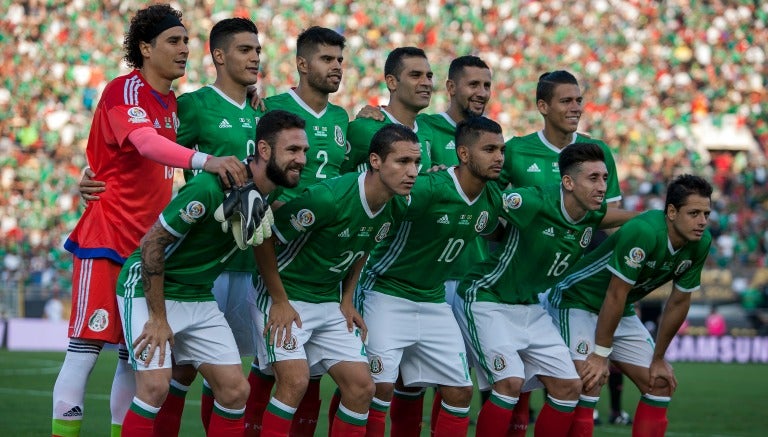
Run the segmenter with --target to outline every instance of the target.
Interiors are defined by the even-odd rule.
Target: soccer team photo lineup
[[[68,317],[66,351],[51,389],[50,436],[69,437],[92,434],[130,437],[186,435],[229,436],[487,436],[588,437],[606,432],[637,437],[682,436],[669,413],[688,382],[668,353],[677,354],[682,336],[697,332],[715,339],[768,334],[768,312],[759,298],[768,291],[768,240],[768,53],[768,7],[759,2],[621,1],[582,0],[569,5],[530,1],[319,2],[182,1],[174,2],[3,3],[3,67],[19,96],[0,94],[2,169],[3,294],[40,284],[46,319]],[[104,352],[118,351],[108,400],[93,400],[91,375]],[[720,293],[707,293],[709,271],[754,272],[754,280]],[[49,274],[19,279],[34,263],[54,265]],[[109,419],[91,412],[97,402],[109,403]],[[24,214],[23,205],[50,214],[51,219]],[[16,314],[1,298],[2,319]],[[35,192],[53,205],[34,207]],[[743,316],[735,317],[726,304],[736,302]],[[623,388],[638,394],[622,405]],[[193,427],[183,416],[196,409]],[[53,104],[72,85],[71,97]],[[42,122],[26,122],[39,109]]]

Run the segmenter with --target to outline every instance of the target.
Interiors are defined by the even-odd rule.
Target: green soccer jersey
[[[501,205],[501,194],[496,184],[488,184],[476,199],[470,201],[461,189],[453,167],[445,171],[433,172],[419,177],[411,193],[409,203],[396,232],[375,248],[372,252],[360,281],[362,289],[368,289],[417,302],[445,302],[445,283],[455,261],[468,245],[476,239],[478,235],[492,232],[498,224],[498,216]],[[404,198],[397,198],[396,201],[405,202]]]
[[[541,187],[529,187],[504,190],[502,216],[508,222],[501,245],[491,254],[490,258],[474,266],[458,287],[458,293],[467,301],[483,301],[510,304],[538,304],[537,295],[553,285],[562,277],[582,254],[589,243],[594,232],[605,215],[607,208],[605,201],[600,210],[590,211],[578,221],[569,216],[562,205],[560,184]]]
[[[277,247],[278,269],[289,299],[312,303],[331,302],[340,302],[340,284],[353,264],[367,254],[375,245],[386,237],[392,225],[392,207],[390,203],[375,213],[370,210],[364,191],[364,181],[366,173],[350,173],[309,186],[302,195],[275,211],[275,234],[283,244]],[[266,293],[266,289],[260,277],[254,277],[254,285],[259,292]]]
[[[218,277],[239,250],[231,234],[222,232],[220,224],[213,216],[215,210],[225,197],[217,175],[203,173],[196,176],[183,186],[161,214],[160,221],[163,227],[179,240],[166,249],[164,281],[164,292],[166,300],[183,301],[213,301],[212,289],[214,280]],[[141,249],[139,248],[130,255],[123,267],[118,279],[117,292],[118,296],[135,297],[143,297],[144,293],[141,278]]]
[[[562,308],[578,308],[598,314],[602,306],[612,274],[632,285],[623,314],[625,316],[635,314],[632,304],[672,279],[676,288],[687,293],[699,289],[701,272],[710,248],[712,237],[707,229],[700,241],[690,242],[678,250],[673,249],[669,240],[664,212],[660,210],[652,210],[639,215],[626,223],[603,243],[577,263],[572,272],[551,291],[549,299],[554,306]]]
[[[561,176],[558,163],[559,155],[561,150],[545,139],[542,130],[522,137],[514,137],[507,141],[506,145],[504,165],[499,182],[503,188],[510,184],[514,187],[535,186],[542,186],[561,182]],[[610,203],[622,199],[615,162],[611,151],[604,142],[575,133],[572,143],[581,143],[585,142],[596,143],[603,149],[608,176],[606,191],[606,202]]]
[[[417,121],[424,125],[428,126],[431,131],[431,157],[432,165],[444,165],[448,167],[454,166],[459,164],[458,158],[456,154],[455,136],[457,124],[446,112],[436,114],[418,114]]]
[[[390,124],[402,124],[389,113],[383,109],[382,111],[386,118],[382,121],[366,118],[358,118],[350,122],[347,133],[347,154],[341,169],[341,174],[353,171],[363,172],[367,170],[368,153],[371,140],[376,132],[384,126]],[[431,167],[431,132],[428,125],[416,121],[414,125],[414,130],[419,140],[419,144],[421,151],[421,161],[419,169],[420,174],[426,173]]]
[[[330,103],[321,112],[317,113],[311,108],[296,94],[294,90],[264,99],[267,110],[280,109],[293,113],[305,120],[306,124],[305,130],[308,138],[309,150],[306,157],[307,162],[302,172],[298,187],[291,189],[282,189],[276,200],[286,202],[299,196],[305,188],[317,182],[323,181],[340,175],[340,169],[346,153],[346,134],[349,122],[348,115],[342,107]]]
[[[244,159],[255,152],[255,137],[257,114],[246,99],[241,105],[237,103],[212,84],[192,92],[184,94],[178,98],[178,110],[180,125],[177,134],[177,142],[186,147],[218,157],[233,155],[240,159]],[[228,264],[227,271],[253,272],[256,266],[252,250],[236,252],[233,260]],[[193,175],[202,172],[199,170],[184,170],[185,180],[189,181]]]

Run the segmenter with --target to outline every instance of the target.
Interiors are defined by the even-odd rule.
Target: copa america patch
[[[311,226],[315,221],[315,214],[311,210],[307,209],[302,209],[297,212],[296,216],[299,224],[305,227]]]
[[[132,107],[127,110],[127,114],[129,118],[128,121],[131,123],[145,123],[149,122],[148,116],[146,112],[143,108],[135,106],[137,107]]]
[[[344,133],[340,126],[336,125],[335,124],[334,133],[334,138],[338,146],[342,147],[346,147],[346,142],[344,137]]]
[[[522,197],[519,193],[513,192],[515,193],[510,193],[503,195],[503,203],[505,210],[513,209],[517,209],[521,206],[523,201]]]
[[[206,210],[204,205],[198,201],[190,201],[184,209],[179,211],[179,215],[182,220],[188,224],[192,224],[196,222],[198,218],[202,217],[205,213]]]
[[[593,232],[593,231],[592,227],[587,227],[584,231],[580,240],[579,243],[582,248],[586,248],[589,244],[592,238]]]
[[[678,276],[681,275],[692,266],[692,261],[690,260],[684,260],[675,268],[674,275]]]
[[[374,238],[376,242],[380,242],[384,239],[385,239],[391,226],[391,222],[385,222],[381,227]]]
[[[474,227],[475,231],[479,233],[483,231],[486,227],[488,223],[488,219],[489,213],[486,211],[482,211],[479,216],[476,222]]]
[[[628,256],[625,256],[625,262],[628,267],[636,269],[640,267],[640,263],[644,261],[646,256],[644,250],[638,247],[633,247],[629,252]]]
[[[380,356],[374,355],[373,355],[369,357],[369,364],[370,370],[372,374],[381,374],[383,370],[383,363]]]
[[[109,325],[109,316],[108,312],[104,309],[97,309],[90,317],[88,321],[88,326],[91,331],[98,332],[104,331]]]

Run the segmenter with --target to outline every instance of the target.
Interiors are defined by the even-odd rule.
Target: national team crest
[[[292,352],[297,350],[298,343],[297,339],[295,335],[291,335],[291,338],[283,343],[282,347],[285,351]]]
[[[148,344],[141,352],[139,355],[138,360],[142,362],[142,363],[146,363],[149,355],[150,350],[150,346]]]
[[[587,227],[584,231],[580,240],[579,243],[582,248],[586,248],[589,244],[592,238],[593,232],[592,227]]]
[[[103,331],[108,327],[109,323],[109,316],[108,312],[104,309],[97,309],[90,317],[88,321],[88,325],[89,329],[95,332],[99,332]]]
[[[495,355],[492,362],[493,368],[496,372],[500,372],[506,368],[506,362],[505,358],[501,355]]]
[[[517,209],[521,206],[523,201],[522,197],[519,193],[513,192],[515,193],[510,193],[503,195],[503,203],[505,210]]]
[[[381,374],[383,370],[383,364],[380,356],[374,355],[369,357],[369,364],[370,370],[372,374]]]
[[[629,252],[628,256],[625,256],[625,261],[626,265],[630,267],[635,269],[639,268],[641,263],[645,260],[646,255],[643,249],[638,247],[633,247]]]
[[[577,345],[576,348],[576,352],[582,355],[588,355],[590,352],[590,343],[586,340],[580,340]]]
[[[482,211],[479,216],[476,222],[474,227],[476,232],[480,233],[481,232],[485,229],[488,223],[488,215],[489,215],[487,211]]]
[[[345,143],[344,133],[340,126],[336,125],[335,124],[334,133],[334,138],[338,146],[342,147],[346,147],[346,141]]]
[[[674,275],[678,276],[683,274],[684,272],[690,268],[692,264],[692,260],[684,260],[675,268]]]
[[[131,123],[145,123],[149,121],[148,116],[144,109],[140,107],[136,106],[128,109],[127,114],[129,118],[128,121]]]
[[[381,227],[377,233],[375,237],[375,242],[380,242],[384,239],[385,239],[391,226],[391,222],[385,222]]]
[[[183,221],[187,223],[192,224],[196,222],[198,218],[202,217],[205,213],[205,206],[201,202],[197,201],[192,201],[187,204],[184,210],[180,210],[180,217]]]

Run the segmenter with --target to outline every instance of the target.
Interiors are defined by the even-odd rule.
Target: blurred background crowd
[[[606,141],[615,154],[627,208],[662,208],[666,182],[677,173],[692,172],[705,176],[716,185],[711,229],[715,237],[710,266],[752,269],[768,265],[768,178],[765,159],[768,148],[768,2],[741,0],[628,0],[530,1],[457,0],[325,1],[297,0],[176,0],[171,3],[181,10],[191,40],[187,75],[174,84],[178,95],[211,82],[215,75],[206,45],[208,31],[219,18],[246,16],[256,21],[263,47],[261,93],[266,96],[283,92],[298,82],[294,59],[296,35],[313,24],[332,28],[347,37],[343,86],[330,100],[346,108],[351,119],[364,104],[386,104],[388,94],[383,79],[383,63],[390,49],[408,44],[425,49],[435,73],[435,90],[428,113],[445,110],[448,98],[444,86],[449,62],[458,55],[477,54],[493,68],[493,87],[487,115],[501,122],[507,138],[541,129],[542,122],[535,105],[535,85],[541,72],[568,69],[579,78],[586,102],[579,130]],[[37,0],[0,2],[0,112],[0,291],[24,288],[68,296],[72,258],[61,246],[83,209],[77,190],[92,113],[105,83],[125,71],[121,48],[128,17],[145,3],[137,1]],[[0,312],[8,309],[15,294],[5,293]]]

